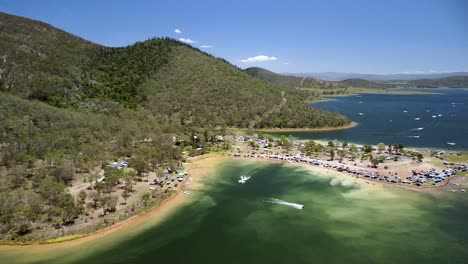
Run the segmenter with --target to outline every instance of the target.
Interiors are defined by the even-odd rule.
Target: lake
[[[441,94],[409,95],[361,94],[355,96],[339,97],[334,97],[332,101],[313,103],[315,107],[344,114],[350,119],[359,123],[359,126],[345,130],[321,132],[300,132],[274,133],[291,135],[300,139],[314,139],[347,141],[365,144],[377,144],[381,142],[387,144],[397,144],[401,143],[407,146],[464,150],[468,149],[468,90],[454,89],[430,89]],[[456,144],[452,146],[447,142]]]
[[[76,246],[68,246],[47,250],[39,248],[0,249],[1,263],[84,263],[206,263],[389,263],[467,263],[468,257],[468,196],[461,193],[442,192],[426,193],[362,183],[356,184],[351,177],[332,172],[316,173],[307,168],[273,163],[233,160],[222,162],[200,191],[191,191],[191,202],[178,208],[162,223],[147,221],[144,227],[135,227],[130,230],[123,230]],[[238,182],[240,175],[252,176],[244,185]],[[304,209],[300,210],[293,204],[303,205]],[[286,204],[273,199],[280,199],[291,204]]]

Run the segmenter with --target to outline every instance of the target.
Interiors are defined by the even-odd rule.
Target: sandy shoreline
[[[51,248],[56,247],[77,245],[106,236],[121,230],[138,226],[150,218],[156,222],[160,222],[174,211],[178,207],[190,201],[191,197],[183,194],[184,190],[200,189],[202,187],[200,181],[203,177],[209,175],[210,171],[215,169],[218,164],[226,159],[225,157],[216,156],[209,154],[204,156],[198,157],[191,163],[186,164],[188,173],[195,180],[188,186],[182,188],[174,194],[157,205],[127,219],[95,232],[78,236],[75,238],[58,242],[49,242],[42,241],[20,244],[0,244],[0,249],[29,248]]]
[[[384,187],[408,189],[415,191],[434,191],[439,190],[448,185],[452,179],[441,185],[436,186],[424,187],[409,186],[402,184],[391,184],[362,177],[358,177],[319,166],[312,166],[306,163],[290,162],[280,160],[257,158],[245,158],[241,157],[237,158],[208,154],[193,159],[191,163],[186,164],[189,175],[194,180],[189,184],[185,182],[184,187],[176,193],[162,202],[158,205],[145,211],[104,229],[89,234],[85,234],[77,238],[60,242],[51,243],[37,242],[29,244],[6,244],[0,245],[0,249],[11,248],[52,248],[64,246],[72,246],[77,245],[106,236],[121,230],[138,226],[147,221],[152,220],[152,225],[156,225],[172,213],[180,206],[194,199],[189,195],[184,195],[183,190],[196,191],[203,188],[203,183],[200,181],[207,178],[216,167],[224,161],[235,160],[255,162],[274,163],[279,163],[304,169],[317,175],[327,177],[331,176],[339,178],[343,183],[351,185],[363,186],[367,189],[371,188],[375,191]]]
[[[255,129],[255,131],[264,132],[312,132],[329,131],[340,130],[349,129],[355,127],[359,125],[359,123],[353,121],[349,124],[344,126],[336,127],[332,127],[312,128],[281,128],[261,129]]]

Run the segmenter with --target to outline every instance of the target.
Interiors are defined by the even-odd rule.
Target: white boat
[[[357,113],[362,116],[365,114],[361,113]]]
[[[438,116],[432,115],[432,118],[436,118]]]
[[[240,180],[237,182],[242,183],[243,183],[243,184],[252,177],[243,175],[241,177],[240,175]]]
[[[405,110],[402,112],[406,113],[409,112]]]
[[[453,142],[447,142],[447,144],[453,146],[457,144]]]
[[[414,120],[418,121],[419,120],[422,118],[415,118]]]
[[[444,115],[440,114],[437,116],[441,117]]]

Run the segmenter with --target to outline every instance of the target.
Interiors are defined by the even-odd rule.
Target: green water
[[[185,205],[159,225],[148,223],[131,231],[118,232],[76,247],[42,253],[30,249],[0,250],[0,263],[148,263],[371,263],[468,263],[468,200],[465,194],[447,193],[430,194],[400,189],[391,189],[369,184],[355,184],[352,178],[328,173],[317,174],[303,168],[278,164],[229,161],[222,164],[216,172],[217,177],[211,177],[202,191],[192,192],[193,203]],[[299,210],[289,206],[265,202],[271,198],[275,198],[305,205],[304,210]],[[243,185],[237,182],[240,175],[249,175],[253,177]]]

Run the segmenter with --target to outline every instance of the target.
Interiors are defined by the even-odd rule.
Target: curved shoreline
[[[29,248],[47,248],[63,246],[73,246],[100,238],[114,233],[123,229],[133,227],[143,222],[156,213],[161,213],[160,220],[164,218],[169,213],[180,204],[187,200],[180,200],[185,197],[181,194],[186,188],[182,188],[172,195],[164,200],[160,203],[122,221],[100,230],[90,233],[80,235],[61,241],[56,242],[38,241],[29,243],[15,244],[0,244],[0,249]],[[188,169],[193,176],[202,178],[207,173],[204,169],[213,170],[218,163],[229,160],[240,160],[270,163],[277,163],[304,168],[311,171],[328,173],[330,172],[364,184],[364,183],[382,186],[384,187],[389,186],[387,183],[371,179],[357,177],[328,168],[311,166],[307,164],[299,162],[289,162],[281,160],[258,158],[243,158],[245,157],[236,158],[224,156],[215,156],[211,154],[206,155],[197,157],[192,164],[192,167]],[[440,190],[452,182],[456,178],[452,178],[442,184],[437,186],[427,186],[419,187],[402,184],[392,184],[393,187],[417,191],[435,191]],[[205,167],[199,165],[201,161],[207,163]]]
[[[169,211],[183,202],[185,202],[181,199],[185,197],[182,194],[185,188],[181,188],[174,194],[152,207],[147,208],[136,214],[120,222],[96,231],[88,233],[72,235],[67,235],[71,238],[58,241],[51,241],[47,240],[41,241],[32,241],[28,243],[8,243],[0,244],[0,249],[29,248],[39,247],[44,248],[76,244],[76,245],[103,237],[124,229],[134,226],[138,224],[157,213],[164,210]],[[200,168],[200,161],[211,161],[215,158],[215,162],[221,158],[223,161],[225,157],[219,157],[209,154],[197,157],[196,156],[191,166],[188,171],[192,177],[201,177],[206,172],[197,172]],[[62,236],[55,239],[65,238],[68,236]],[[166,213],[160,217],[163,218],[168,212],[163,212]],[[208,169],[214,169],[213,165]]]
[[[182,189],[164,200],[160,203],[126,219],[120,222],[116,223],[112,225],[96,231],[89,233],[82,234],[78,234],[74,237],[74,235],[70,235],[72,238],[61,241],[56,242],[41,241],[37,241],[29,243],[5,244],[0,244],[0,248],[12,248],[35,247],[44,247],[56,245],[69,244],[73,242],[77,242],[81,243],[86,241],[95,239],[115,232],[131,224],[136,224],[138,220],[142,220],[148,215],[160,210],[169,203],[177,198],[181,193]],[[66,237],[58,237],[58,239]]]
[[[274,128],[260,129],[256,129],[253,131],[266,132],[313,132],[330,131],[341,130],[353,128],[358,126],[360,124],[358,123],[353,121],[349,124],[344,126],[335,127],[331,127],[311,128]]]

